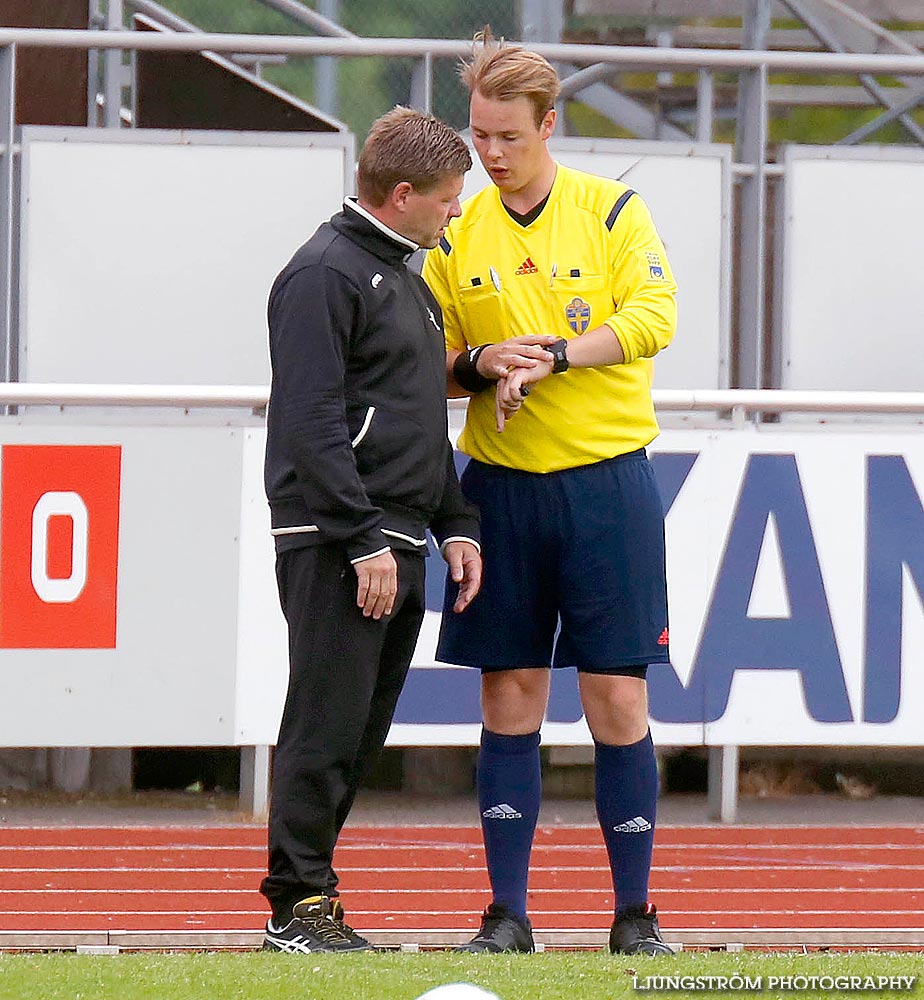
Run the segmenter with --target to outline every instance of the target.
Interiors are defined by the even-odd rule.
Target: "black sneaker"
[[[477,953],[520,952],[532,953],[535,949],[530,921],[520,917],[501,904],[492,903],[484,911],[481,927],[478,933],[470,942],[454,949],[455,952]]]
[[[339,901],[325,896],[314,896],[299,901],[292,907],[293,917],[284,926],[276,927],[271,919],[267,922],[263,945],[263,950],[293,953],[346,952],[374,950],[372,945],[343,921],[344,911]]]
[[[651,902],[641,906],[628,908],[617,917],[611,928],[609,939],[609,951],[614,954],[674,955],[674,951],[662,940],[658,923],[656,907]]]

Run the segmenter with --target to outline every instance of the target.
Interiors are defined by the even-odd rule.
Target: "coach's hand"
[[[474,544],[464,541],[453,541],[446,544],[443,551],[444,558],[447,562],[452,580],[459,585],[458,595],[452,610],[457,613],[463,611],[471,602],[479,591],[482,577],[482,561],[480,553]]]
[[[357,604],[363,611],[364,617],[371,617],[376,620],[391,614],[396,598],[398,586],[396,561],[391,551],[354,563],[358,579]]]

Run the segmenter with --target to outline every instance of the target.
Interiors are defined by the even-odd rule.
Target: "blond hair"
[[[397,184],[403,181],[409,183],[418,191],[426,193],[451,175],[462,176],[472,165],[471,155],[463,139],[448,125],[434,117],[406,107],[397,106],[373,122],[358,160],[357,185],[360,199],[373,207],[380,207]]]
[[[459,75],[470,94],[477,93],[488,99],[506,101],[525,96],[532,104],[537,128],[541,125],[546,113],[553,108],[560,91],[560,82],[557,72],[545,58],[520,46],[507,44],[503,38],[495,39],[490,28],[486,27],[474,36],[472,61],[460,64]]]

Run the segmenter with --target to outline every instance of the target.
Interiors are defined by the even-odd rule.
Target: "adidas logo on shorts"
[[[502,803],[485,810],[482,814],[485,819],[513,820],[522,818],[522,814],[506,803]]]
[[[652,828],[651,823],[641,815],[634,818],[618,825],[614,826],[613,831],[620,833],[639,833],[648,831]]]

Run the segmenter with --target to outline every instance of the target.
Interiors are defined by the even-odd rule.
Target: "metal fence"
[[[568,44],[537,44],[530,46],[556,64],[581,70],[565,80],[566,92],[573,96],[616,70],[692,71],[698,74],[700,103],[696,133],[702,140],[711,134],[711,81],[715,73],[735,72],[739,79],[739,109],[734,166],[738,191],[736,220],[738,257],[734,262],[737,292],[733,320],[736,369],[732,382],[743,389],[765,386],[768,270],[768,182],[779,173],[778,165],[768,162],[768,76],[772,72],[924,77],[924,55],[869,53],[773,52],[759,49],[735,50],[676,49]],[[318,57],[412,59],[421,67],[412,80],[411,99],[426,109],[433,106],[432,67],[437,60],[456,60],[472,51],[469,40],[326,37],[192,33],[147,33],[127,31],[71,31],[48,29],[0,29],[0,274],[0,327],[6,340],[5,358],[11,354],[14,242],[12,224],[15,142],[15,67],[17,47],[85,49],[111,54],[124,51],[213,52],[234,55],[285,55]],[[750,42],[758,43],[763,38],[758,17],[751,17]],[[764,0],[749,0],[748,9],[760,13]],[[116,89],[108,87],[109,100],[114,102]],[[2,376],[8,380],[10,373],[7,360]]]

